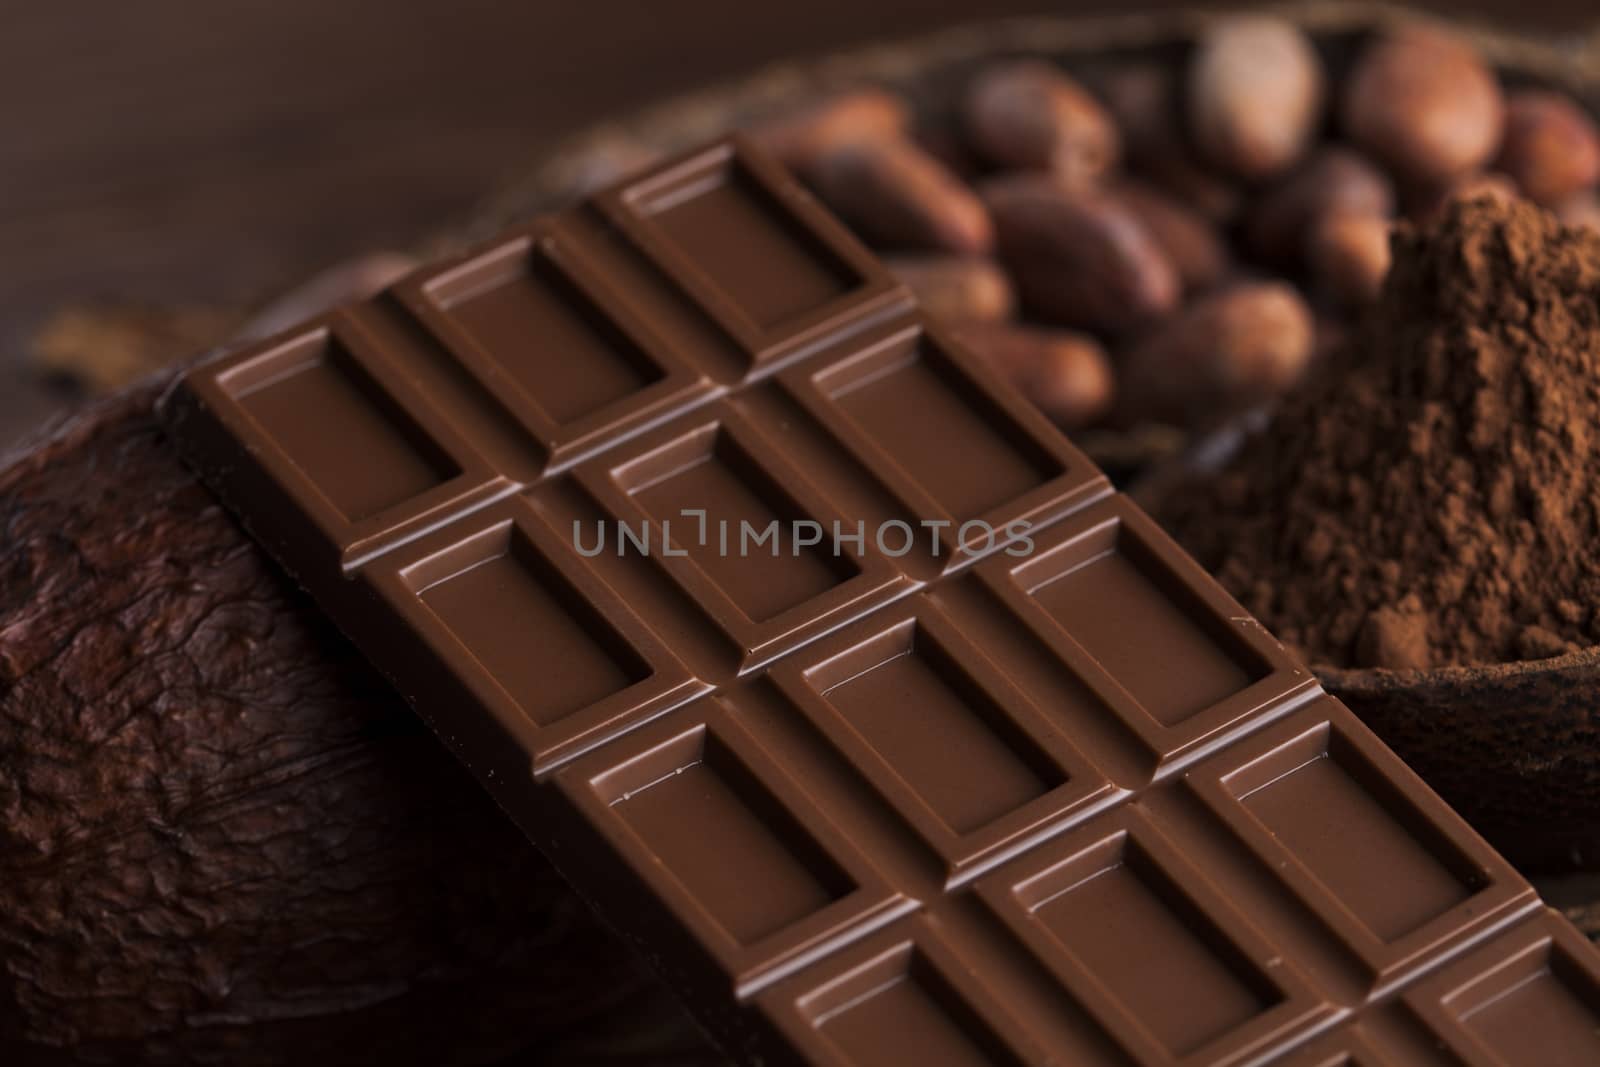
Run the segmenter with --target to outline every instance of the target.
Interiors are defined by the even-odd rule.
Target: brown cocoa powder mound
[[[1418,668],[1537,659],[1600,643],[1600,363],[1600,235],[1565,227],[1530,203],[1480,200],[1454,204],[1431,227],[1396,232],[1394,266],[1379,304],[1345,350],[1331,359],[1219,475],[1175,491],[1158,509],[1169,527],[1262,621],[1314,663],[1338,666]]]

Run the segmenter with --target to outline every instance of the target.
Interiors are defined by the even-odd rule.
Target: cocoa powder
[[[1169,527],[1259,618],[1314,663],[1341,666],[1420,668],[1537,659],[1600,643],[1600,349],[1600,234],[1564,226],[1532,204],[1478,199],[1452,204],[1426,229],[1400,225],[1394,240],[1394,266],[1377,306],[1351,340],[1217,476],[1175,491],[1159,508]]]

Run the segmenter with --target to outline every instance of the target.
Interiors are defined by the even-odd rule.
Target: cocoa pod
[[[1600,181],[1600,132],[1593,121],[1569,96],[1545,90],[1521,90],[1507,96],[1505,132],[1495,167],[1510,176],[1528,199],[1547,207],[1555,207]]]
[[[1185,136],[1178,99],[1178,81],[1172,69],[1152,64],[1134,64],[1114,70],[1101,81],[1100,93],[1120,129],[1125,159],[1143,176],[1214,223],[1223,224],[1235,218],[1242,204],[1241,192],[1231,181],[1204,166],[1197,158]]]
[[[988,252],[993,244],[993,229],[985,206],[969,187],[932,156],[908,139],[894,138],[846,143],[822,155],[811,168],[811,179],[821,198],[869,239],[889,247],[944,251],[979,256]]]
[[[1307,238],[1319,218],[1334,212],[1353,212],[1388,218],[1395,212],[1395,192],[1391,180],[1360,154],[1344,146],[1334,145],[1317,150],[1300,169],[1267,193],[1249,214],[1243,234],[1252,254],[1279,269],[1292,269],[1302,262]]]
[[[1319,219],[1309,239],[1307,261],[1316,289],[1341,305],[1354,308],[1370,304],[1378,296],[1391,264],[1390,236],[1392,225],[1389,219],[1360,211],[1335,211]]]
[[[1500,142],[1504,119],[1504,103],[1495,74],[1471,46],[1442,30],[1413,26],[1394,31],[1370,43],[1353,67],[1343,90],[1341,117],[1347,137],[1407,182],[1439,188],[1482,167],[1492,158]]]
[[[901,97],[885,89],[864,87],[832,95],[796,111],[769,117],[750,126],[745,134],[782,163],[801,175],[807,175],[819,159],[845,145],[862,141],[884,141],[902,136],[910,126],[910,108]]]
[[[975,150],[991,163],[1005,169],[1049,170],[1067,182],[1094,182],[1115,166],[1120,156],[1120,137],[1113,119],[1093,96],[1059,69],[1041,60],[1022,60],[996,65],[977,74],[963,101],[964,127]]]
[[[1323,99],[1323,74],[1319,57],[1303,32],[1290,22],[1270,16],[1248,15],[1226,18],[1204,32],[1189,65],[1187,84],[1188,113],[1193,141],[1210,164],[1254,182],[1271,177],[1293,166],[1303,155],[1320,122]]]
[[[1229,251],[1216,227],[1200,215],[1148,183],[1130,179],[1115,184],[1111,191],[1135,216],[1165,252],[1177,271],[1185,291],[1193,293],[1212,288],[1225,277],[1231,266]]]
[[[1128,207],[1111,195],[1090,190],[1071,189],[1044,175],[1018,175],[993,180],[980,188],[995,223],[998,253],[1015,282],[1022,303],[1042,319],[1063,325],[1111,333],[1125,331],[1166,315],[1178,305],[1182,286],[1176,269],[1159,244]]]
[[[1104,348],[1092,338],[1072,331],[1045,329],[1004,323],[972,323],[957,327],[956,336],[982,359],[994,367],[1050,418],[1069,429],[1095,422],[1111,409],[1115,395],[1115,377]]]
[[[463,1065],[518,1054],[551,1063],[554,1037],[591,1023],[627,1036],[643,998],[678,1012],[407,707],[182,466],[151,411],[160,381],[105,401],[0,472],[0,519],[8,533],[0,565],[0,950],[0,1061],[263,1064],[365,1062]]]
[[[980,321],[1004,320],[1015,312],[1016,298],[1011,282],[1003,270],[992,260],[970,257],[946,256],[886,257],[885,264],[890,272],[910,289],[923,309],[936,317],[951,321],[973,320]]]
[[[1281,394],[1301,378],[1313,352],[1315,335],[1313,316],[1307,304],[1292,287],[1275,281],[1240,284],[1200,299],[1158,327],[1124,354],[1119,381],[1124,417],[1202,426],[1211,425]]]

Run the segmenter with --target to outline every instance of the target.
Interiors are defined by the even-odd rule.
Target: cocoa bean
[[[1107,354],[1099,343],[1084,334],[1001,323],[972,324],[958,328],[958,338],[1011,382],[1051,419],[1068,428],[1083,426],[1103,416],[1111,408],[1115,393],[1115,379]]]
[[[746,131],[747,136],[795,172],[806,176],[819,159],[842,146],[861,141],[882,141],[902,136],[910,125],[910,108],[901,97],[885,89],[868,87],[835,94],[806,107],[757,122]]]
[[[1556,210],[1558,216],[1567,226],[1586,227],[1600,232],[1600,196],[1593,191],[1588,191],[1577,195],[1562,203]]]
[[[1188,70],[1188,114],[1193,141],[1208,161],[1222,170],[1253,181],[1279,174],[1299,161],[1319,124],[1323,100],[1323,72],[1316,52],[1300,28],[1279,18],[1251,15],[1224,19],[1202,35]]]
[[[1248,215],[1244,237],[1252,254],[1279,269],[1292,269],[1301,263],[1308,236],[1319,218],[1333,212],[1358,212],[1380,217],[1390,217],[1395,211],[1395,193],[1392,182],[1362,155],[1346,147],[1335,145],[1318,150],[1290,177],[1267,193]]]
[[[947,256],[887,257],[885,263],[892,274],[909,287],[924,310],[937,317],[950,321],[968,320],[989,321],[1007,319],[1015,312],[1016,298],[1011,282],[999,265],[992,260],[972,257]]]
[[[990,250],[994,232],[984,205],[971,189],[935,158],[907,139],[897,138],[857,141],[839,146],[819,157],[811,168],[811,179],[820,197],[870,240],[892,247],[947,251],[978,256]]]
[[[1319,292],[1348,307],[1359,307],[1371,303],[1378,295],[1391,263],[1390,237],[1392,224],[1389,219],[1360,211],[1337,211],[1320,218],[1309,239],[1307,258],[1313,280]]]
[[[1010,272],[1023,304],[1045,321],[1110,333],[1125,331],[1166,315],[1177,306],[1182,288],[1178,273],[1162,247],[1127,206],[1107,193],[1069,188],[1047,175],[1017,175],[991,181],[981,188],[995,223],[998,253]]]
[[[1277,396],[1298,381],[1309,362],[1315,339],[1314,321],[1308,305],[1290,285],[1276,282],[1244,283],[1203,298],[1167,321],[1129,350],[1122,363],[1120,381],[1125,416],[1131,419],[1150,419],[1199,426],[1210,425]]]
[[[964,100],[963,114],[966,133],[977,153],[1001,168],[1051,171],[1067,182],[1094,182],[1116,165],[1120,154],[1120,137],[1115,123],[1101,104],[1076,82],[1046,61],[1026,60],[997,65],[982,72],[975,78]]]
[[[1135,216],[1166,253],[1177,271],[1185,291],[1192,293],[1212,288],[1221,281],[1230,269],[1230,254],[1216,227],[1200,215],[1148,183],[1130,179],[1114,185],[1112,192]]]
[[[1345,85],[1342,102],[1342,120],[1348,137],[1407,182],[1439,188],[1484,166],[1499,146],[1504,119],[1504,103],[1495,75],[1472,47],[1442,30],[1410,26],[1377,39],[1360,56]]]
[[[1600,133],[1591,119],[1571,98],[1559,93],[1541,90],[1523,90],[1507,96],[1504,138],[1495,166],[1515,180],[1525,196],[1544,206],[1553,207],[1600,182]]]
[[[1182,127],[1177,78],[1171,69],[1151,64],[1134,64],[1111,72],[1101,83],[1100,92],[1121,133],[1124,156],[1133,169],[1214,223],[1227,223],[1236,216],[1242,204],[1240,190],[1227,179],[1199,162]]]

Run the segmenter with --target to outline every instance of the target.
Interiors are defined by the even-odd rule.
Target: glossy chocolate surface
[[[1048,423],[949,340],[846,232],[773,164],[732,141],[678,159],[576,208],[411,276],[385,294],[194,370],[165,403],[171,431],[218,494],[346,630],[609,923],[636,944],[731,1055],[746,1062],[1005,1064],[1573,1065],[1600,1062],[1600,956],[1515,873]]]

